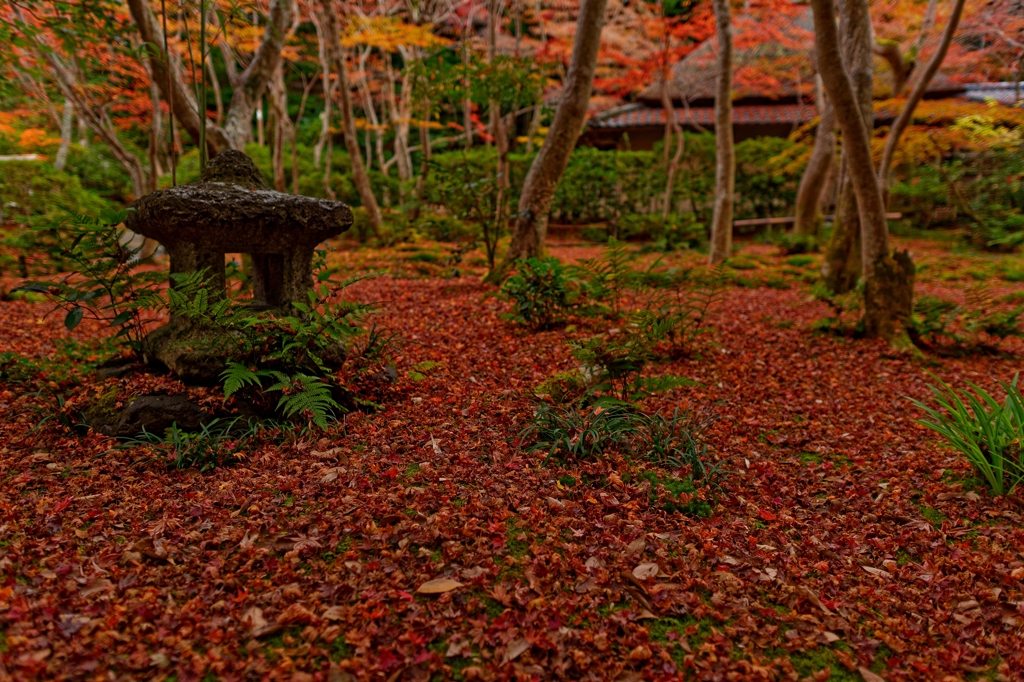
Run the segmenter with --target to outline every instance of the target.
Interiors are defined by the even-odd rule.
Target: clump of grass
[[[911,399],[928,417],[917,422],[943,436],[949,445],[964,455],[995,495],[1011,494],[1024,477],[1024,459],[1022,455],[1020,439],[1024,428],[1024,399],[1017,385],[1018,375],[1010,383],[1000,382],[1006,396],[1002,403],[978,386],[967,382],[973,393],[957,390],[933,376],[939,385],[928,385],[938,408]]]

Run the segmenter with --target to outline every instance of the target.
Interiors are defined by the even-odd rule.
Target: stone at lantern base
[[[251,254],[252,308],[260,310],[287,310],[293,303],[306,301],[306,293],[313,285],[312,258],[317,245],[347,230],[353,221],[351,210],[344,203],[272,191],[266,186],[256,165],[240,151],[228,150],[212,158],[198,182],[157,191],[138,199],[126,221],[126,228],[162,243],[169,253],[171,274],[203,272],[203,281],[214,297],[225,295],[224,255],[230,252]],[[147,356],[160,362],[186,382],[215,383],[226,361],[223,331],[199,328],[194,322],[173,316],[170,322],[147,338]]]

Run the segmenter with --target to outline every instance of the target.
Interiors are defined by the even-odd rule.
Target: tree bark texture
[[[729,0],[713,0],[718,40],[718,52],[716,60],[715,138],[716,146],[716,179],[710,242],[709,263],[717,264],[730,257],[732,248],[733,208],[735,181],[735,155],[732,118],[733,42]]]
[[[338,91],[343,122],[345,144],[351,161],[353,180],[367,214],[369,224],[375,236],[379,236],[382,225],[382,216],[364,167],[355,126],[355,121],[350,86],[345,59],[341,51],[338,19],[333,0],[321,0],[323,13],[322,22],[330,63],[338,74]]]
[[[664,158],[666,165],[667,176],[662,211],[663,217],[667,218],[672,209],[672,200],[676,174],[684,152],[685,141],[683,128],[677,119],[676,113],[668,89],[668,74],[663,69],[661,87],[661,102],[666,116],[665,145],[665,151]],[[669,148],[674,135],[676,139],[676,149],[672,157],[668,156]]]
[[[903,133],[910,124],[914,111],[924,95],[932,79],[939,69],[947,53],[956,31],[965,5],[965,0],[955,0],[951,14],[938,47],[891,128],[888,134],[878,172],[878,176],[882,187],[883,199],[888,202],[889,173],[895,150]]]
[[[158,56],[151,60],[153,75],[165,98],[173,103],[174,115],[197,145],[201,125],[206,125],[207,146],[211,156],[226,149],[242,149],[251,138],[252,118],[261,97],[281,60],[281,52],[296,9],[296,0],[272,0],[263,37],[250,63],[237,77],[223,127],[214,125],[200,117],[191,88],[185,84],[178,61],[170,58],[163,50],[164,35],[158,20],[146,0],[127,0],[130,12],[142,38]]]
[[[871,157],[869,130],[840,53],[833,0],[812,0],[817,51],[822,79],[835,108],[843,139],[848,171],[856,199],[861,225],[862,275],[865,281],[865,325],[869,335],[880,336],[891,342],[906,337],[904,324],[911,313],[913,289],[913,265],[906,253],[892,257],[889,252],[888,232],[881,192]],[[850,15],[864,21],[857,9]],[[848,5],[855,4],[853,0],[845,0]],[[871,28],[868,17],[867,32]],[[865,30],[862,23],[857,29]]]
[[[55,158],[54,167],[57,170],[63,170],[65,166],[73,132],[73,124],[74,108],[70,98],[65,98],[61,121],[61,141]]]
[[[562,97],[547,135],[527,174],[518,205],[518,212],[510,246],[501,263],[486,277],[487,281],[496,283],[504,279],[517,259],[542,255],[547,229],[548,216],[553,198],[584,124],[591,94],[607,0],[583,0],[578,18],[573,49]]]
[[[861,231],[860,213],[849,165],[849,156],[844,145],[841,161],[842,165],[833,231],[824,257],[822,271],[827,286],[836,293],[844,293],[856,287],[862,268],[860,245]],[[873,128],[873,41],[869,10],[866,0],[846,0],[841,7],[839,31],[842,38],[840,49],[843,68],[851,81],[859,113],[869,139]],[[834,110],[836,103],[832,100]]]
[[[819,117],[819,121],[810,158],[801,180],[795,203],[795,218],[793,233],[798,236],[816,236],[820,233],[822,197],[828,180],[833,170],[836,152],[835,113],[830,101],[825,95],[823,85],[819,75],[816,79],[815,96]]]

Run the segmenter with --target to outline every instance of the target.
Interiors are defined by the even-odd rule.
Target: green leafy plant
[[[174,422],[163,435],[151,433],[143,429],[143,433],[137,437],[125,439],[121,447],[134,447],[140,445],[149,445],[164,453],[168,466],[175,469],[197,468],[202,472],[230,463],[242,453],[247,445],[260,431],[260,425],[256,423],[239,424],[239,419],[228,420],[214,419],[209,422],[201,425],[198,431],[185,431]]]
[[[123,231],[118,228],[128,213],[103,210],[98,218],[72,213],[70,220],[52,224],[46,228],[72,272],[55,282],[28,282],[18,290],[45,294],[65,311],[64,326],[71,331],[84,319],[96,319],[118,329],[114,338],[121,339],[134,351],[141,352],[145,335],[168,305],[160,291],[164,273],[138,269],[143,244],[134,246],[125,241]]]
[[[336,411],[341,412],[344,408],[332,397],[332,387],[322,378],[299,373],[288,374],[274,370],[255,370],[235,362],[229,362],[221,376],[224,388],[225,400],[244,387],[254,387],[261,391],[282,393],[275,408],[287,419],[299,415],[308,414],[311,422],[321,429],[326,430],[328,426],[328,420],[336,420]],[[273,380],[271,385],[264,387],[263,382],[268,379]]]
[[[795,255],[815,253],[819,250],[820,245],[817,237],[813,235],[797,235],[790,233],[781,233],[772,238],[772,242],[779,247],[780,253],[784,255]]]
[[[1024,476],[1024,457],[1021,450],[1021,438],[1024,427],[1024,400],[1017,385],[1018,375],[1009,383],[999,383],[1007,395],[1001,404],[991,395],[975,384],[967,382],[974,393],[956,390],[932,375],[939,385],[928,385],[938,409],[911,398],[912,403],[925,412],[928,417],[917,422],[943,436],[949,445],[964,455],[970,462],[976,472],[987,484],[993,493],[999,495],[1012,493]]]
[[[395,338],[372,328],[368,331],[362,326],[366,315],[375,310],[374,306],[337,298],[343,289],[364,278],[358,277],[331,284],[322,283],[307,292],[307,302],[292,304],[293,314],[254,311],[222,297],[211,296],[197,275],[178,276],[169,294],[172,310],[177,317],[209,332],[201,342],[224,355],[225,368],[221,375],[226,400],[242,393],[257,406],[273,401],[273,411],[286,419],[307,415],[311,423],[325,430],[329,421],[357,406],[374,406],[352,390],[350,383],[368,370],[387,361]],[[278,394],[275,401],[268,394]]]
[[[996,299],[987,285],[980,284],[967,290],[964,305],[958,305],[951,301],[930,295],[922,295],[915,300],[913,313],[908,330],[913,341],[918,345],[938,352],[957,355],[961,354],[997,350],[1000,343],[1009,336],[1018,337],[1024,335],[1021,325],[1021,317],[1024,312],[1024,303],[1008,308],[1003,305],[1005,301]]]
[[[836,294],[823,284],[818,283],[811,287],[812,296],[817,300],[823,302],[830,308],[831,312],[829,316],[815,321],[812,325],[812,329],[818,332],[843,335],[855,333],[860,320],[859,316],[863,309],[863,287],[862,283],[852,290],[843,294]]]
[[[525,447],[526,452],[546,451],[545,463],[553,457],[562,461],[592,459],[603,455],[610,449],[624,444],[635,431],[629,408],[622,405],[592,408],[581,410],[576,406],[554,407],[542,404],[538,408],[532,420],[518,435],[520,441],[527,441],[531,443]]]
[[[710,331],[707,322],[707,315],[721,295],[726,280],[723,265],[708,270],[670,270],[659,287],[650,291],[643,306],[629,315],[629,328],[644,336],[647,344],[652,347],[663,342],[667,343],[670,356],[681,357],[692,354],[700,337]]]
[[[506,280],[500,290],[501,296],[512,303],[513,309],[511,319],[538,329],[547,329],[564,321],[566,315],[573,307],[576,296],[576,291],[564,267],[557,258],[533,258],[517,261],[516,274]]]
[[[659,467],[675,469],[688,468],[694,481],[710,480],[712,472],[707,460],[708,449],[703,434],[714,420],[709,416],[695,415],[687,411],[681,413],[677,407],[669,418],[660,412],[649,415],[640,412],[635,415],[634,422],[637,427],[634,450]]]
[[[610,309],[604,310],[612,317],[619,317],[623,299],[627,291],[634,287],[637,280],[636,272],[631,265],[636,256],[625,243],[611,239],[600,257],[580,260],[578,264],[571,266],[570,273],[577,279],[584,294],[589,298],[597,301],[610,303]]]

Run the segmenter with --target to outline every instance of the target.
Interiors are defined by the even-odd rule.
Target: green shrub
[[[576,296],[575,288],[568,276],[565,268],[556,257],[541,258],[531,258],[517,262],[516,274],[506,280],[500,290],[501,296],[513,304],[512,319],[537,329],[546,329],[562,322],[574,304]]]
[[[96,144],[84,148],[74,143],[69,150],[65,170],[69,174],[78,177],[83,188],[92,192],[115,205],[126,205],[133,197],[133,189],[131,179],[121,163],[114,159],[106,145]],[[84,213],[92,212],[86,206],[74,209]]]
[[[1024,304],[1019,303],[1010,309],[1003,306],[1009,301],[994,299],[987,284],[978,284],[967,290],[964,305],[958,305],[948,300],[929,295],[920,296],[915,300],[913,313],[908,330],[915,343],[946,352],[965,353],[991,350],[1008,337],[1024,337],[1024,330],[1021,326],[1021,317],[1024,313]]]
[[[618,220],[617,238],[621,240],[653,242],[655,249],[661,251],[670,251],[682,248],[697,248],[708,240],[705,226],[697,222],[695,214],[671,214],[665,217],[660,214],[642,214],[634,213],[621,216]]]
[[[789,233],[783,233],[773,238],[773,243],[779,247],[780,251],[783,255],[794,255],[816,253],[819,249],[819,242],[817,237],[813,235],[796,235]],[[791,259],[786,262],[792,263]]]
[[[736,143],[735,213],[737,218],[767,218],[772,216],[791,215],[803,169],[790,164],[790,158],[805,147],[787,138],[773,137],[755,137]]]
[[[50,228],[68,217],[69,211],[94,215],[112,208],[112,204],[94,193],[83,188],[78,178],[66,172],[56,170],[46,161],[10,161],[0,164],[0,227],[5,222],[14,224],[0,235],[4,254],[0,256],[0,265],[6,265],[20,256],[24,259],[26,269],[31,273],[44,274],[64,269],[69,263],[62,258],[62,250],[56,239],[58,233]]]
[[[477,233],[476,227],[456,217],[449,215],[424,214],[416,224],[416,228],[431,239],[442,242],[455,242],[472,241],[476,239]]]
[[[451,215],[475,226],[475,237],[483,242],[489,269],[494,268],[498,240],[506,233],[510,216],[521,185],[521,157],[509,157],[509,189],[502,190],[497,176],[498,162],[497,151],[491,147],[437,154],[432,157],[430,173],[426,181],[424,193],[427,203],[442,205]]]
[[[984,479],[993,493],[999,495],[1012,493],[1024,476],[1024,457],[1021,450],[1021,438],[1024,427],[1024,400],[1017,385],[1017,375],[1010,384],[1000,383],[1007,396],[1001,405],[995,398],[973,383],[967,382],[974,394],[957,390],[933,376],[939,385],[928,385],[939,408],[931,407],[919,401],[910,400],[929,417],[917,422],[943,436],[948,444],[968,459],[978,476]]]

